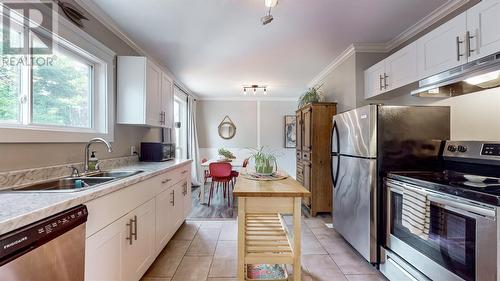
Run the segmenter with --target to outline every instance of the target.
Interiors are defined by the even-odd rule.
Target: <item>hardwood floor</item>
[[[214,190],[214,195],[212,199],[210,208],[207,204],[200,204],[199,195],[201,188],[196,186],[192,191],[192,210],[187,219],[200,220],[217,220],[224,219],[235,220],[237,215],[237,199],[234,203],[231,198],[231,207],[227,207],[227,199],[223,198],[222,187],[220,187],[218,191]],[[310,217],[309,210],[303,205],[302,212],[305,217]],[[327,213],[317,213],[318,217],[323,218],[331,218],[331,215]],[[205,190],[207,201],[210,187],[210,183],[207,183]]]
[[[218,190],[215,188],[210,207],[206,204],[200,204],[199,195],[201,188],[198,187],[192,190],[192,210],[187,219],[204,219],[208,220],[215,219],[236,219],[237,211],[237,202],[233,202],[231,197],[231,207],[227,207],[227,199],[223,197],[222,186]],[[210,188],[210,183],[207,183],[205,190],[207,201]],[[232,205],[236,204],[236,206]],[[232,192],[231,195],[232,198]]]

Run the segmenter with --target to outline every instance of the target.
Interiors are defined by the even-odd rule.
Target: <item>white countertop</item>
[[[123,166],[114,170],[141,170],[145,172],[101,185],[83,191],[73,192],[49,193],[38,192],[28,193],[0,192],[0,235],[53,215],[76,206],[90,201],[147,179],[192,162],[192,160],[174,160],[165,162],[138,162],[132,165]]]

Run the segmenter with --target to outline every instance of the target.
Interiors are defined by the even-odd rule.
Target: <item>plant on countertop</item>
[[[318,86],[320,87],[315,87],[309,88],[309,90],[300,97],[298,103],[298,107],[301,108],[306,105],[313,102],[319,102],[323,100],[322,91],[321,93],[320,89],[322,85]]]
[[[277,169],[277,156],[275,152],[269,151],[271,152],[266,152],[264,151],[264,147],[259,148],[261,149],[256,149],[250,148],[251,152],[252,151],[250,155],[250,159],[254,159],[255,165],[255,169],[257,174],[266,175],[270,175],[274,173]]]
[[[226,149],[222,148],[221,147],[218,151],[218,154],[228,160],[233,159],[235,159],[236,158],[232,152]]]

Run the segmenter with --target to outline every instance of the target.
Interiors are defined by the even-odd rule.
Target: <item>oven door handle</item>
[[[447,206],[455,208],[480,215],[487,217],[494,218],[496,217],[496,213],[494,209],[492,208],[486,208],[465,203],[455,201],[455,200],[447,198],[443,196],[428,195],[428,199],[433,202]]]
[[[442,205],[469,212],[475,214],[495,219],[496,217],[496,211],[494,207],[490,208],[483,206],[475,205],[459,201],[449,196],[439,194],[439,195],[434,192],[423,189],[424,188],[410,186],[409,184],[396,182],[392,180],[387,180],[386,184],[390,189],[390,191],[403,195],[404,189],[408,189],[413,190],[419,192],[423,192],[427,193],[427,198],[431,201]]]

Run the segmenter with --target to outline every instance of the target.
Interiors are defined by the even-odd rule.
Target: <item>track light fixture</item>
[[[274,18],[271,14],[271,9],[277,6],[278,2],[278,0],[265,0],[265,5],[268,9],[268,14],[262,17],[261,20],[262,25],[266,25],[270,23],[274,20]]]
[[[247,89],[249,89],[253,90],[253,95],[257,95],[258,92],[256,91],[261,90],[264,95],[267,95],[267,85],[244,85],[243,88],[244,95],[248,94],[247,93]]]

